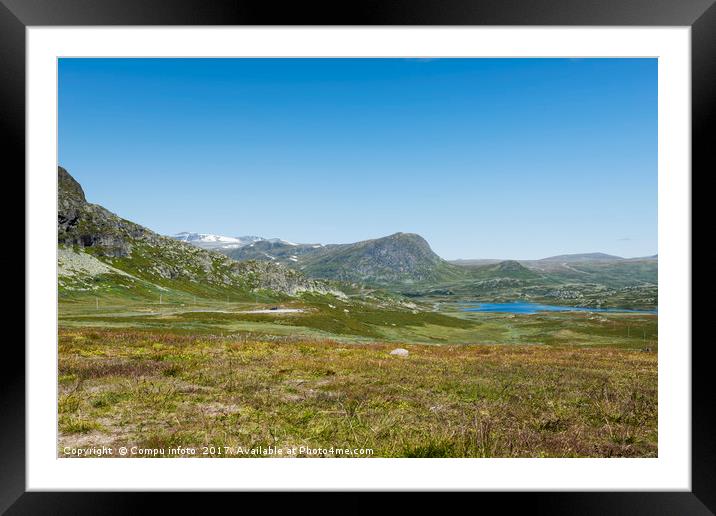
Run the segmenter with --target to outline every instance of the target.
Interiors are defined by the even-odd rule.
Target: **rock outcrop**
[[[162,236],[140,225],[124,219],[98,205],[87,202],[81,185],[62,167],[58,167],[58,245],[89,253],[94,257],[136,277],[168,287],[183,289],[193,284],[205,290],[220,291],[245,290],[266,290],[291,295],[302,292],[339,293],[325,281],[307,279],[304,275],[279,264],[260,262],[238,262],[220,253],[198,248],[171,238]]]

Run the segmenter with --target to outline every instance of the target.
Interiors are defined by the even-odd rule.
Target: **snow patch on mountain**
[[[249,236],[233,237],[221,235],[205,233],[187,232],[181,232],[169,237],[188,243],[200,248],[217,250],[220,249],[235,249],[240,248],[258,241],[264,240],[264,238],[255,236]]]
[[[233,250],[245,247],[252,247],[259,242],[266,242],[270,244],[277,244],[294,247],[298,247],[305,244],[299,244],[279,238],[268,238],[250,235],[233,237],[208,233],[186,232],[181,232],[169,237],[201,248],[213,250]],[[312,245],[313,248],[323,247],[323,244]]]
[[[291,246],[295,246],[300,245],[289,241],[288,241],[278,238],[272,238],[266,240],[270,243],[277,243]]]

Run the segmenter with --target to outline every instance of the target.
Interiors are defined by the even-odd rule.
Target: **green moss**
[[[62,415],[59,419],[59,430],[64,433],[71,434],[85,434],[94,431],[102,431],[105,429],[98,422],[77,416],[68,416]]]

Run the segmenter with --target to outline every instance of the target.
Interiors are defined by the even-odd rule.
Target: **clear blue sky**
[[[554,254],[599,251],[630,257],[657,253],[657,59],[59,59],[59,162],[82,183],[89,200],[165,235],[190,230],[236,236],[250,234],[301,242],[342,243],[377,237],[400,231],[420,233],[443,258],[538,258]]]

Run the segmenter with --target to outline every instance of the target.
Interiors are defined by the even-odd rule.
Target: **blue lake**
[[[534,314],[540,312],[568,312],[572,311],[589,312],[635,313],[648,314],[656,314],[658,310],[634,310],[614,308],[600,308],[578,307],[540,304],[528,302],[486,303],[462,303],[463,311],[472,312],[516,313],[521,314]]]

